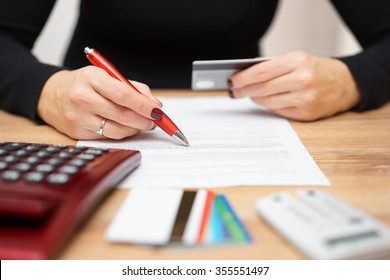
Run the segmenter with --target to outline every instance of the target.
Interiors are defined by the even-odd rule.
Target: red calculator
[[[139,151],[127,150],[103,149],[84,147],[13,142],[0,142],[0,259],[48,259],[53,258],[78,224],[85,220],[91,212],[110,190],[114,187],[139,165],[141,160],[141,155]]]

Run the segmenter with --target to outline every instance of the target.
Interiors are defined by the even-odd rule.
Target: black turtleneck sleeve
[[[54,66],[41,63],[32,55],[31,50],[36,39],[40,33],[54,5],[55,0],[37,0],[33,1],[25,0],[4,1],[0,10],[0,108],[4,109],[10,112],[26,116],[33,120],[37,120],[36,110],[39,94],[44,84],[51,75],[61,68]]]
[[[363,49],[361,53],[347,57],[341,58],[348,66],[352,73],[363,97],[362,102],[354,109],[360,111],[376,108],[390,100],[390,1],[386,0],[374,0],[370,1],[362,0],[356,0],[352,1],[346,0],[331,0],[347,25],[355,36]]]

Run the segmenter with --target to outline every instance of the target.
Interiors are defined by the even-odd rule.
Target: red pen
[[[134,85],[119,72],[117,68],[113,65],[106,59],[97,51],[93,49],[86,47],[84,51],[88,59],[93,65],[103,69],[111,76],[127,84],[139,93],[142,94]],[[163,112],[161,120],[153,120],[153,122],[174,139],[179,143],[186,146],[189,146],[189,143],[185,136],[169,117]]]

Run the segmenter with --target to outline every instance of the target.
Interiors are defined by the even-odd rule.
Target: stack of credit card
[[[136,188],[131,191],[106,232],[106,240],[114,242],[159,246],[170,245],[182,245],[186,246],[237,243],[243,244],[251,242],[251,236],[224,195],[205,190],[191,191],[179,189],[154,189]]]

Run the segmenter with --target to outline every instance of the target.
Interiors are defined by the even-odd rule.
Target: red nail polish
[[[234,99],[235,97],[233,93],[232,89],[229,88],[228,91],[229,97]]]
[[[156,120],[160,120],[162,118],[163,114],[163,112],[158,108],[154,108],[151,113],[150,115],[152,119]]]
[[[230,97],[231,98],[235,98],[235,97],[233,93],[233,87],[232,80],[229,78],[227,82],[228,88],[228,93]]]

